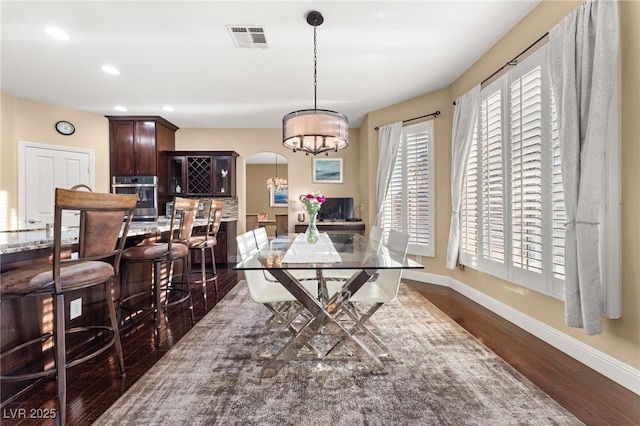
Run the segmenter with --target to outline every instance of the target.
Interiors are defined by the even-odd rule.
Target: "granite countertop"
[[[48,236],[45,229],[33,229],[35,230],[11,231],[4,231],[0,232],[0,254],[16,253],[26,251],[51,247],[53,246],[53,240],[52,236]],[[138,236],[158,232],[169,231],[170,220],[165,218],[160,218],[156,221],[133,221],[128,232],[128,236]],[[78,227],[63,227],[62,236],[62,244],[67,245],[77,243],[78,237]],[[205,226],[207,223],[207,219],[196,219],[195,226]],[[223,218],[222,221],[227,222],[236,221],[236,218]]]

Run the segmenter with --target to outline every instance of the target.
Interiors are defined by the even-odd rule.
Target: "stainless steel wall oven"
[[[156,176],[114,176],[112,179],[112,192],[118,194],[135,194],[139,197],[134,212],[134,216],[132,220],[137,221],[156,221],[158,218],[158,188]]]

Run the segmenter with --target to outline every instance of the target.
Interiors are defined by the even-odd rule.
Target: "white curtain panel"
[[[392,175],[397,153],[401,138],[402,130],[402,122],[398,122],[379,127],[378,146],[378,166],[376,186],[376,202],[377,214],[375,222],[376,227],[382,225],[381,219],[382,208],[387,192],[390,179]]]
[[[604,199],[603,177],[608,125],[617,125],[608,121],[618,59],[618,18],[617,1],[587,0],[550,31],[549,48],[552,85],[558,112],[563,184],[567,220],[565,243],[565,313],[567,326],[584,328],[585,335],[601,334],[601,312],[604,305],[600,268],[598,211]]]
[[[458,261],[460,241],[460,220],[459,216],[462,197],[463,183],[468,159],[472,142],[474,129],[477,123],[480,106],[480,94],[481,86],[479,84],[456,100],[453,119],[452,140],[451,190],[452,213],[451,218],[446,264],[449,269],[454,269]]]

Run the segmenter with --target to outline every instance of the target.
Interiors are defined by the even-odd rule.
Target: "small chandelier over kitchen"
[[[294,111],[284,116],[283,121],[283,145],[294,152],[299,151],[315,155],[322,153],[336,152],[348,146],[348,118],[343,114],[334,111],[317,109],[317,27],[323,23],[324,19],[321,13],[316,11],[310,11],[306,18],[307,23],[314,27],[314,108],[310,109]]]
[[[286,178],[282,178],[278,177],[278,154],[276,154],[276,163],[275,177],[267,179],[267,188],[270,190],[279,190],[288,188],[288,182]]]

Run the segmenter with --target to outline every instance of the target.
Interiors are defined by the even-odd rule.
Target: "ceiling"
[[[359,127],[367,113],[450,85],[537,4],[540,0],[481,1],[240,1],[11,1],[1,0],[1,88],[3,93],[26,99],[104,115],[160,115],[182,128],[279,128],[286,113],[296,110],[313,108],[313,28],[304,20],[309,11],[318,9],[324,16],[324,23],[317,28],[317,107],[347,114],[351,127]],[[264,28],[268,48],[237,48],[226,26],[256,26]],[[57,26],[69,34],[70,40],[60,42],[43,32],[45,26]],[[100,69],[107,64],[119,69],[120,75],[110,75]],[[126,106],[127,112],[114,111],[116,105]],[[173,106],[174,112],[162,111],[164,105]]]

